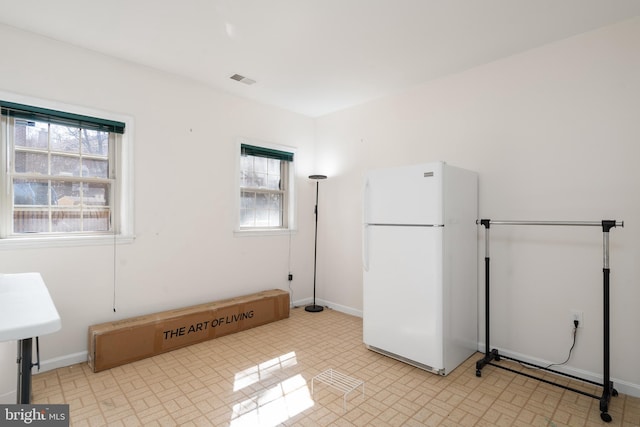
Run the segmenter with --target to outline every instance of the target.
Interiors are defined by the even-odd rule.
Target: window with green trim
[[[293,158],[293,153],[257,145],[241,144],[240,167],[240,230],[267,230],[288,229],[292,226],[291,191],[291,177]]]
[[[16,237],[78,234],[82,235],[111,234],[117,230],[117,219],[114,212],[118,188],[116,160],[120,151],[119,143],[125,127],[124,123],[10,102],[0,101],[2,120],[2,141],[4,170],[1,214],[2,218],[1,237]]]

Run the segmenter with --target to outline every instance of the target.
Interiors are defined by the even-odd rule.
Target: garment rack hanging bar
[[[604,222],[611,222],[613,227],[624,227],[624,221],[608,220],[610,221],[548,221],[506,220],[477,220],[476,223],[484,225],[486,221],[489,225],[530,225],[553,226],[593,226],[602,227]]]
[[[610,398],[618,394],[610,378],[610,279],[609,256],[609,233],[611,228],[618,227],[624,227],[624,221],[611,220],[591,221],[524,221],[479,219],[476,223],[485,227],[485,356],[476,362],[476,376],[480,377],[483,366],[490,365],[588,396],[599,400],[602,420],[609,423],[612,419],[608,411]],[[529,362],[501,355],[497,349],[490,349],[490,257],[489,253],[490,227],[492,225],[532,225],[555,226],[593,226],[602,227],[603,239],[603,380],[601,384],[585,379],[533,364]],[[497,364],[502,358],[510,360],[545,371],[549,371],[566,377],[601,386],[603,390],[601,396],[592,394],[567,386],[560,384]]]

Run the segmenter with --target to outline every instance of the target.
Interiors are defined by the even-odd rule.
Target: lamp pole
[[[318,203],[319,185],[319,181],[328,178],[324,175],[310,175],[309,178],[316,181],[316,193],[315,216],[315,225],[314,266],[313,296],[313,304],[305,306],[305,311],[310,312],[319,312],[323,311],[323,307],[319,305],[316,305],[316,277],[317,255],[317,241],[318,219]]]

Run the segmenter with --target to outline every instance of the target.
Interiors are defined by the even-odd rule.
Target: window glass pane
[[[256,173],[255,172],[254,177],[253,187],[262,189],[266,188],[267,175],[264,173]]]
[[[281,187],[281,161],[276,159],[268,159],[268,172],[267,179],[266,188],[274,190],[279,190]]]
[[[269,227],[278,227],[282,225],[282,195],[278,194],[270,194],[269,201],[269,206],[268,210],[269,216]]]
[[[267,178],[267,183],[266,188],[273,190],[279,190],[280,188],[280,176],[268,175]]]
[[[256,204],[255,225],[259,227],[277,227],[281,226],[281,195],[275,194],[256,194]]]
[[[48,149],[48,124],[41,122],[22,120],[16,119],[14,125],[14,139],[16,147],[21,147],[45,149]]]
[[[282,209],[282,195],[280,194],[270,194],[269,200],[270,204],[269,209],[279,211],[283,210]]]
[[[267,170],[268,159],[263,157],[258,157],[252,156],[254,159],[254,172],[264,174],[268,171]]]
[[[51,176],[80,176],[80,158],[73,156],[51,155]]]
[[[35,210],[15,209],[13,213],[13,229],[14,233],[30,233],[47,232],[49,228],[49,214],[47,210]]]
[[[241,209],[240,212],[240,226],[243,227],[253,227],[255,224],[255,217],[254,219],[255,210],[251,209]]]
[[[280,212],[271,210],[269,212],[269,226],[272,227],[278,227],[281,225],[281,221]]]
[[[242,156],[241,155],[240,160],[241,171],[252,171],[253,169],[253,161],[254,157],[252,156]]]
[[[80,210],[60,210],[52,211],[52,232],[77,232],[82,231],[82,224]]]
[[[49,206],[49,193],[48,195],[49,186],[48,181],[28,180],[23,180],[17,179],[13,181],[14,205],[18,206],[21,205],[32,205]]]
[[[268,159],[268,173],[271,175],[280,176],[281,165],[281,161],[276,159]]]
[[[85,210],[83,213],[83,231],[110,231],[110,220],[109,216],[110,212],[107,210]]]
[[[52,195],[55,195],[57,201],[57,205],[62,206],[74,206],[80,204],[80,188],[81,184],[77,182],[63,181],[52,181]]]
[[[255,198],[255,208],[258,210],[263,210],[268,209],[269,203],[269,196],[268,194],[258,193]]]
[[[247,187],[248,185],[249,179],[249,175],[245,170],[241,170],[240,175],[240,186],[243,187]]]
[[[281,161],[276,159],[270,159],[261,157],[249,156],[241,156],[241,187],[258,188],[262,189],[281,190]]]
[[[256,210],[255,217],[255,226],[262,227],[269,227],[269,215],[268,211],[269,201],[269,196],[270,195],[266,194],[256,193],[255,210]]]
[[[241,186],[244,187],[256,188],[258,185],[256,178],[254,167],[254,156],[241,156]]]
[[[247,227],[254,226],[255,206],[255,192],[250,192],[242,191],[240,205],[241,203],[240,214],[240,227]]]
[[[104,183],[83,183],[83,192],[84,204],[94,206],[108,206],[109,200],[109,185]]]
[[[242,191],[241,194],[241,208],[246,209],[255,209],[255,192]]]
[[[109,151],[109,133],[107,132],[93,130],[81,129],[82,149],[82,154],[98,155],[103,156],[107,156]]]
[[[44,153],[25,152],[17,151],[15,153],[15,172],[20,173],[35,173],[44,175],[48,174],[48,155]]]
[[[50,125],[51,141],[51,148],[53,151],[57,151],[73,153],[79,153],[80,149],[80,129],[76,127],[52,124]]]
[[[88,159],[84,158],[82,162],[82,176],[89,177],[108,178],[108,159],[102,160]]]

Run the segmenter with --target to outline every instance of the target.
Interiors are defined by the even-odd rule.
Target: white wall
[[[407,92],[322,117],[317,122],[318,165],[329,174],[320,211],[325,227],[321,235],[318,285],[320,298],[358,310],[362,309],[361,247],[361,185],[367,169],[439,160],[480,172],[480,213],[483,218],[525,220],[625,220],[625,228],[611,230],[611,372],[619,390],[640,395],[640,342],[638,338],[640,288],[639,284],[640,234],[640,202],[637,189],[640,173],[640,17],[633,20],[539,48],[427,84]],[[584,312],[584,322],[569,366],[598,376],[602,371],[602,228],[492,228],[492,346],[518,353],[531,360],[563,361],[571,343],[569,313],[573,308]],[[484,290],[484,249],[483,230],[479,228],[480,290]],[[481,297],[479,342],[484,345],[484,305]]]
[[[88,325],[225,298],[272,288],[290,289],[287,277],[290,269],[294,276],[292,286],[294,300],[309,299],[312,293],[313,221],[314,185],[306,177],[313,172],[314,122],[309,118],[223,94],[198,83],[114,59],[52,40],[0,26],[0,38],[4,41],[0,64],[0,91],[132,116],[135,122],[135,242],[129,245],[102,246],[0,250],[0,273],[39,271],[43,276],[62,319],[62,331],[41,338],[41,354],[45,369],[86,359]],[[235,209],[236,140],[239,136],[296,147],[296,179],[299,231],[291,236],[234,237]],[[15,368],[11,366],[9,382],[15,385]],[[112,309],[114,282],[116,293],[116,314]]]

